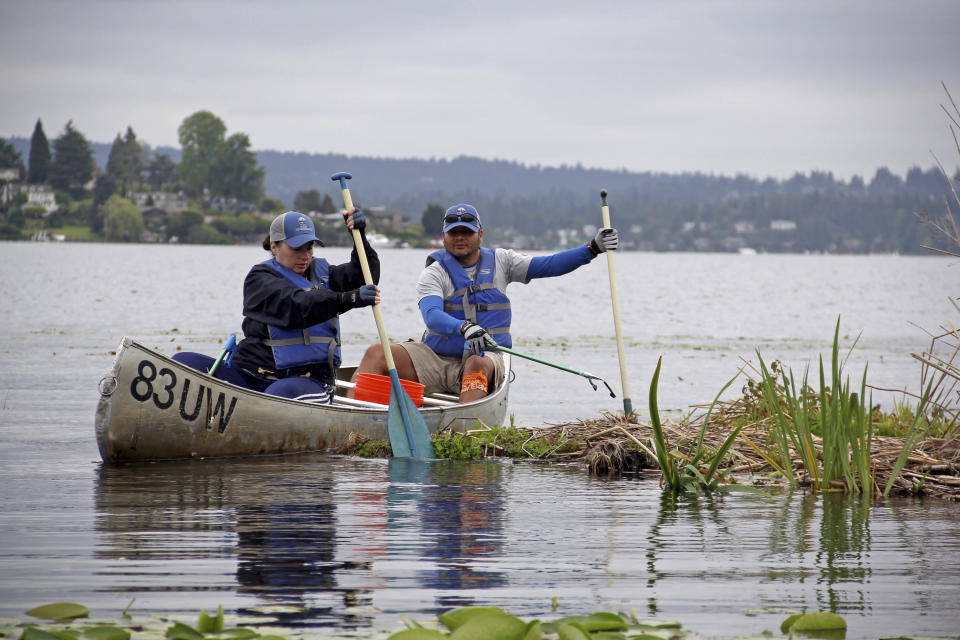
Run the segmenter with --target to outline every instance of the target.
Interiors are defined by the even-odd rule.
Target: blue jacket
[[[472,282],[458,261],[445,250],[437,250],[429,256],[444,268],[452,280],[455,290],[453,294],[444,301],[444,311],[457,319],[470,321],[484,328],[494,341],[508,348],[512,346],[510,331],[511,315],[510,301],[504,292],[496,288],[493,282],[495,269],[495,249],[482,248],[475,278]],[[460,334],[445,335],[427,329],[422,341],[440,355],[462,356],[466,342]]]

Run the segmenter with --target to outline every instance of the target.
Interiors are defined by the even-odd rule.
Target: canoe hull
[[[265,455],[336,449],[346,443],[352,433],[372,439],[387,439],[388,406],[369,407],[317,405],[268,395],[235,386],[189,368],[126,337],[121,343],[111,372],[100,381],[100,396],[95,419],[96,438],[102,459],[107,462],[210,457]],[[477,402],[439,407],[425,407],[420,411],[431,433],[446,430],[461,432],[474,427],[479,420],[488,425],[502,424],[506,413],[509,381],[496,392]]]

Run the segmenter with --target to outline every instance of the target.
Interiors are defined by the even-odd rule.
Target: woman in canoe
[[[380,291],[375,285],[365,285],[357,251],[354,247],[349,263],[330,265],[325,259],[313,257],[313,247],[322,246],[310,217],[298,212],[289,211],[274,219],[262,247],[272,254],[271,258],[252,267],[244,281],[243,319],[242,328],[244,336],[230,362],[223,362],[215,369],[214,376],[236,385],[278,396],[293,398],[310,394],[314,402],[332,402],[337,369],[341,363],[339,314],[354,308],[372,305],[380,301]],[[379,258],[364,236],[365,218],[359,209],[344,214],[347,228],[359,230],[374,283],[379,281]],[[173,355],[174,359],[200,371],[209,371],[215,359],[198,353],[183,352]]]

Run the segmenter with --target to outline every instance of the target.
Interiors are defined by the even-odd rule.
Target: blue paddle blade
[[[434,458],[435,455],[428,427],[418,409],[400,383],[396,370],[390,370],[391,384],[391,398],[388,415],[388,432],[394,457],[409,457]],[[406,443],[400,442],[402,433]],[[399,443],[399,447],[394,444]]]
[[[393,458],[408,458],[413,455],[409,439],[407,435],[400,407],[395,398],[395,394],[391,390],[391,398],[388,413],[388,435],[392,451]]]

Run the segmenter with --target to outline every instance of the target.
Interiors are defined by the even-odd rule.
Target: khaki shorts
[[[456,357],[438,355],[428,346],[420,342],[409,341],[398,344],[405,349],[410,357],[420,383],[425,385],[425,394],[445,393],[459,396],[460,392],[463,369],[463,359]],[[493,360],[494,372],[493,388],[499,387],[503,382],[505,375],[503,358],[499,352],[485,351],[485,357]]]

